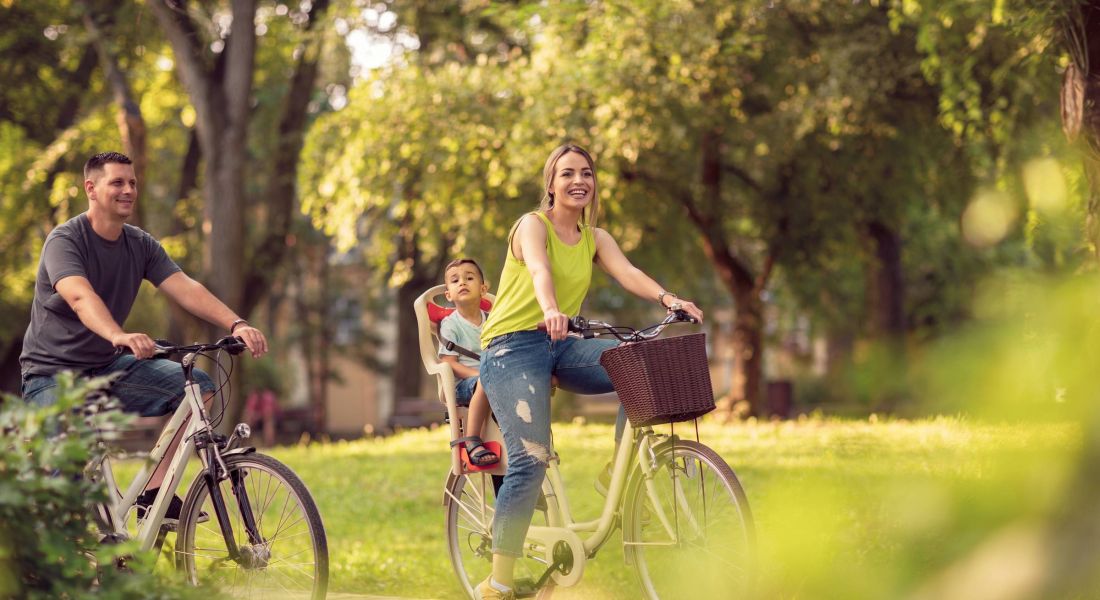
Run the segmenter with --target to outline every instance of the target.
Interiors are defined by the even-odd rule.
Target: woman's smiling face
[[[594,172],[592,167],[584,156],[575,152],[568,152],[559,158],[555,166],[555,172],[550,191],[555,207],[559,206],[575,210],[582,210],[591,203],[596,189]]]

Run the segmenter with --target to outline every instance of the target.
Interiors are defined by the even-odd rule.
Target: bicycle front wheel
[[[638,468],[628,488],[624,508],[623,539],[626,558],[636,569],[645,597],[654,600],[745,597],[751,592],[755,539],[753,520],[743,488],[729,465],[711,448],[695,442],[677,440],[656,450],[653,477],[648,480]]]
[[[177,536],[177,564],[191,584],[211,583],[233,597],[258,598],[305,598],[320,600],[326,596],[328,577],[328,557],[326,536],[320,514],[304,483],[289,467],[268,456],[253,453],[225,457],[229,477],[217,484],[237,551],[237,557],[232,556],[205,477],[201,473],[187,494]]]

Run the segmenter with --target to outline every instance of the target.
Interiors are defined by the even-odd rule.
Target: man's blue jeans
[[[109,392],[119,399],[125,411],[137,413],[141,416],[157,416],[169,414],[177,408],[183,397],[184,378],[182,368],[179,363],[164,359],[139,360],[130,354],[122,354],[106,366],[84,371],[81,375],[85,377],[96,377],[114,373],[122,373],[111,384]],[[25,401],[38,406],[48,406],[56,402],[56,381],[53,375],[33,375],[24,379],[22,385],[22,394]],[[215,391],[215,385],[209,376],[196,367],[192,372],[194,381],[200,386],[201,393],[205,395]]]
[[[602,352],[617,345],[615,340],[568,338],[555,342],[543,331],[519,331],[495,337],[481,353],[480,377],[503,435],[508,455],[508,469],[496,501],[493,535],[493,552],[514,557],[522,556],[523,542],[532,517],[550,454],[551,441],[550,412],[551,374],[556,375],[561,389],[582,394],[599,394],[614,391],[606,372],[599,362]]]

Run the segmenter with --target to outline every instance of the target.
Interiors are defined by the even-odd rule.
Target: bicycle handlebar
[[[567,332],[589,338],[609,334],[617,338],[621,341],[639,341],[651,339],[660,334],[668,325],[676,323],[686,323],[697,324],[699,321],[681,309],[670,312],[663,321],[642,329],[637,329],[625,326],[616,326],[601,321],[591,320],[579,315],[569,319]],[[537,327],[540,331],[545,331],[545,323],[540,323]]]
[[[154,340],[155,350],[152,356],[153,358],[197,352],[223,350],[232,355],[240,355],[247,347],[240,337],[232,336],[226,336],[214,343],[199,343],[187,345],[179,345],[169,341],[161,339]],[[118,347],[117,354],[132,354],[132,350],[127,347]]]

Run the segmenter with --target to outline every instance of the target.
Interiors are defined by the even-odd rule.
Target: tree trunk
[[[30,308],[13,316],[17,321],[17,326],[11,329],[20,332],[14,336],[10,343],[0,348],[0,392],[5,392],[17,395],[21,394],[21,370],[19,359],[23,346],[23,336],[21,332],[25,330],[30,321]]]
[[[123,144],[123,150],[132,160],[136,178],[140,187],[145,184],[146,152],[146,129],[138,100],[135,99],[126,76],[121,69],[116,56],[105,39],[98,21],[103,16],[96,13],[92,2],[84,2],[85,10],[83,21],[97,52],[117,109],[116,119]],[[138,227],[142,226],[142,205],[139,203],[129,222]]]
[[[396,359],[393,369],[393,386],[395,398],[395,413],[399,413],[397,406],[403,401],[414,399],[420,397],[423,368],[420,355],[417,321],[413,309],[413,301],[428,288],[441,278],[422,273],[397,289],[397,346]]]
[[[721,134],[717,131],[707,131],[701,137],[701,180],[703,191],[702,198],[697,201],[691,190],[681,190],[678,196],[680,202],[687,210],[689,218],[703,236],[703,251],[714,267],[719,278],[735,300],[734,347],[736,363],[740,369],[742,388],[733,390],[733,402],[723,408],[728,417],[735,401],[744,400],[749,405],[749,414],[762,415],[763,361],[763,312],[762,293],[770,272],[770,267],[765,267],[758,276],[754,276],[747,262],[736,255],[721,224],[721,207],[722,165],[720,149]],[[765,262],[771,264],[770,256]]]
[[[870,266],[871,274],[873,324],[874,334],[882,339],[897,342],[903,341],[906,330],[904,287],[904,275],[902,261],[902,245],[900,237],[893,229],[879,221],[873,221],[866,224],[865,230],[873,245],[875,260]]]
[[[1064,32],[1063,42],[1072,59],[1064,74],[1061,95],[1061,109],[1064,131],[1070,142],[1080,142],[1084,153],[1084,169],[1089,183],[1086,222],[1086,234],[1096,256],[1100,259],[1100,2],[1093,0],[1072,7],[1063,22]]]
[[[329,5],[328,0],[315,0],[305,26],[306,35],[283,107],[278,129],[277,147],[263,199],[267,211],[267,224],[264,237],[251,257],[240,311],[243,316],[251,315],[256,306],[261,303],[271,288],[287,253],[287,237],[297,211],[296,193],[297,171],[307,123],[307,108],[313,94],[323,48],[323,34],[311,30]]]
[[[442,268],[447,258],[446,251],[440,253],[440,258],[434,261],[426,261],[422,260],[415,233],[405,243],[402,259],[412,265],[412,272],[408,280],[397,289],[397,345],[396,358],[393,370],[394,410],[395,414],[401,413],[397,406],[402,402],[414,400],[420,397],[423,368],[420,356],[418,330],[415,314],[412,308],[414,300],[429,287],[439,282],[442,278]],[[444,248],[450,248],[447,242]]]
[[[741,397],[748,405],[751,415],[764,416],[766,411],[763,396],[764,383],[763,370],[763,340],[764,306],[759,294],[754,288],[734,293],[736,312],[734,321],[733,344],[736,370],[742,374],[743,387]]]
[[[203,261],[204,279],[211,292],[232,309],[241,310],[244,294],[245,200],[244,179],[247,156],[247,138],[256,44],[254,21],[256,10],[256,0],[231,0],[232,26],[221,56],[212,62],[207,56],[205,43],[187,12],[184,3],[172,0],[157,0],[149,3],[173,49],[177,71],[196,113],[196,129],[204,163],[204,254]],[[240,376],[234,375],[233,393],[223,427],[232,427],[235,416],[241,413]],[[209,324],[206,337],[216,339],[226,332],[217,325]]]

